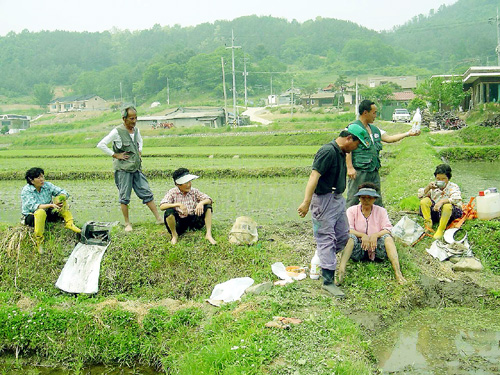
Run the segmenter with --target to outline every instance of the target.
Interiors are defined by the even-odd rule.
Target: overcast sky
[[[135,30],[150,29],[155,23],[164,26],[172,26],[176,24],[183,26],[193,26],[201,23],[219,20],[229,20],[246,15],[273,16],[301,22],[320,16],[324,18],[334,18],[353,21],[365,27],[376,30],[385,30],[404,23],[417,14],[428,14],[430,9],[438,9],[441,4],[451,5],[458,0],[318,0],[314,1],[296,0],[183,0],[175,1],[163,0],[0,0],[0,36],[5,36],[9,31],[19,32],[25,29],[32,31],[49,30],[92,31],[104,31],[113,28]]]

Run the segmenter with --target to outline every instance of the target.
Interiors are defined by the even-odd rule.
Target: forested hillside
[[[415,64],[428,68],[433,71],[441,68],[441,73],[463,73],[470,65],[497,65],[497,57],[495,50],[497,43],[497,34],[496,23],[497,9],[500,5],[499,0],[460,0],[451,6],[443,6],[427,15],[418,15],[404,25],[391,32],[385,34],[385,40],[389,45],[406,49],[412,52]]]
[[[351,77],[366,74],[388,75],[445,73],[454,69],[463,69],[467,63],[484,64],[495,61],[496,27],[488,24],[488,18],[496,15],[496,2],[492,0],[461,0],[448,7],[443,6],[427,15],[421,15],[390,32],[379,33],[348,21],[319,18],[302,23],[271,17],[247,16],[228,21],[201,24],[195,27],[165,26],[154,25],[151,29],[133,32],[116,30],[101,33],[53,31],[12,33],[0,38],[0,68],[3,76],[0,82],[0,95],[13,97],[32,94],[34,86],[39,83],[68,86],[78,94],[95,93],[107,99],[123,96],[127,101],[135,97],[139,103],[160,93],[164,96],[167,85],[179,96],[221,97],[222,87],[221,57],[224,58],[227,89],[231,83],[231,34],[234,29],[236,51],[237,87],[242,85],[244,68],[248,72],[247,83],[250,95],[259,95],[288,88],[292,80],[305,91],[315,91],[318,85],[315,79],[323,75],[340,75]]]

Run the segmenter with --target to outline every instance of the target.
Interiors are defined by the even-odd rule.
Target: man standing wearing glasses
[[[97,147],[107,154],[113,157],[113,163],[115,183],[119,191],[119,200],[125,223],[125,231],[130,232],[132,229],[129,218],[128,204],[130,203],[131,190],[134,189],[135,193],[148,207],[154,215],[158,224],[163,224],[163,221],[157,209],[152,192],[146,178],[141,170],[143,141],[138,128],[136,127],[137,117],[137,111],[132,105],[123,110],[122,114],[123,124],[116,127],[105,137],[98,143]],[[112,142],[112,150],[107,145]]]

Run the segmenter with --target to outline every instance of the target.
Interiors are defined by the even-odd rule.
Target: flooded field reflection
[[[489,321],[493,318],[484,311],[484,316],[480,317],[476,327],[465,324],[457,324],[455,312],[440,311],[424,314],[409,320],[376,340],[375,351],[380,367],[384,373],[421,375],[425,374],[446,375],[453,375],[478,374],[491,375],[500,373],[500,330],[496,323]],[[483,329],[491,323],[495,324],[489,329]]]
[[[214,199],[214,221],[233,221],[237,216],[250,216],[260,224],[289,221],[300,220],[296,210],[303,198],[304,190],[307,179],[301,178],[243,178],[210,180],[201,178],[194,182],[193,186],[206,193]],[[54,180],[53,183],[67,190],[70,195],[70,203],[76,222],[80,225],[90,220],[99,221],[123,221],[118,200],[118,193],[113,180]],[[20,192],[26,181],[18,181],[0,181],[0,222],[15,224],[19,222],[21,218]],[[130,216],[132,223],[153,222],[154,218],[147,207],[132,193],[130,208]],[[174,186],[171,181],[153,179],[149,182],[155,196],[155,201],[158,206],[166,191]]]

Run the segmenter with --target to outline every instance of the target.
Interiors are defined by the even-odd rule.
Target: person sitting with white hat
[[[203,193],[197,189],[191,187],[191,181],[200,177],[199,176],[190,174],[188,169],[184,168],[178,168],[172,175],[174,182],[176,186],[168,191],[160,203],[160,209],[165,211],[164,218],[165,225],[168,231],[172,235],[171,243],[176,244],[180,235],[189,229],[194,230],[198,230],[206,226],[206,239],[215,246],[216,242],[213,238],[211,232],[212,222],[212,205],[213,201],[207,194]]]
[[[395,243],[391,235],[392,226],[386,208],[374,204],[375,200],[380,196],[377,190],[378,186],[369,182],[360,185],[355,196],[359,197],[360,204],[349,207],[346,212],[350,228],[350,237],[342,253],[341,259],[337,274],[337,285],[342,284],[345,275],[347,262],[350,258],[356,261],[366,260],[373,261],[376,259],[383,260],[389,259],[394,270],[396,281],[400,284],[404,284],[406,281],[401,272],[398,255]]]

